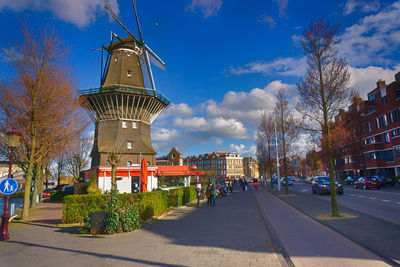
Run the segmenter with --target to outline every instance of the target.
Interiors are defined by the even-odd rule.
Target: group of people
[[[206,188],[205,191],[202,191],[200,182],[196,185],[197,199],[197,207],[199,207],[200,203],[200,199],[202,199],[204,195],[207,197],[207,203],[208,207],[215,207],[216,205],[216,200],[217,196],[225,196],[229,193],[227,192],[233,193],[233,184],[232,180],[227,181],[227,182],[223,181],[218,184],[219,183],[209,183]]]

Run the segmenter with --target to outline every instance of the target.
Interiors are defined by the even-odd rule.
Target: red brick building
[[[359,97],[354,97],[352,104],[349,106],[348,111],[341,111],[336,118],[337,121],[343,122],[348,133],[346,139],[335,147],[335,159],[336,173],[339,178],[344,175],[355,174],[367,175],[376,174],[387,174],[392,176],[396,176],[400,175],[400,72],[395,75],[395,81],[389,84],[382,80],[377,81],[377,87],[368,93],[368,100],[364,100]]]

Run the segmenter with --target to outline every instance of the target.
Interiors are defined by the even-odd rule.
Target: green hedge
[[[196,199],[195,185],[189,187],[185,187],[173,189],[168,191],[162,190],[142,193],[128,194],[121,194],[119,198],[120,204],[121,206],[133,204],[136,208],[142,221],[159,215],[160,215],[168,210],[168,208],[181,206]],[[85,217],[87,217],[91,212],[100,211],[104,211],[111,196],[107,194],[101,195],[73,195],[64,197],[63,202],[63,212],[62,219],[63,223],[83,223]]]
[[[65,191],[54,191],[50,192],[50,199],[53,200],[61,200],[66,196],[75,194],[73,190],[67,190]]]

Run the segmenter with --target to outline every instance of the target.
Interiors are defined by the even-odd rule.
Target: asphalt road
[[[400,187],[382,187],[381,190],[373,189],[368,190],[356,189],[349,185],[344,186],[344,194],[338,196],[339,203],[340,205],[375,217],[381,219],[400,225]],[[303,194],[310,195],[310,197],[318,198],[323,200],[330,201],[330,195],[313,195],[311,189],[311,185],[300,182],[295,182],[293,186],[289,186],[291,191]]]

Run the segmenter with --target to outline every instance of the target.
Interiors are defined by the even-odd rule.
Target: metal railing
[[[114,85],[112,86],[103,87],[97,88],[91,88],[89,89],[79,90],[79,95],[86,95],[103,93],[118,92],[132,93],[150,96],[154,96],[155,97],[167,105],[170,105],[171,102],[167,98],[157,91],[156,90],[139,87],[135,87],[119,85]]]

